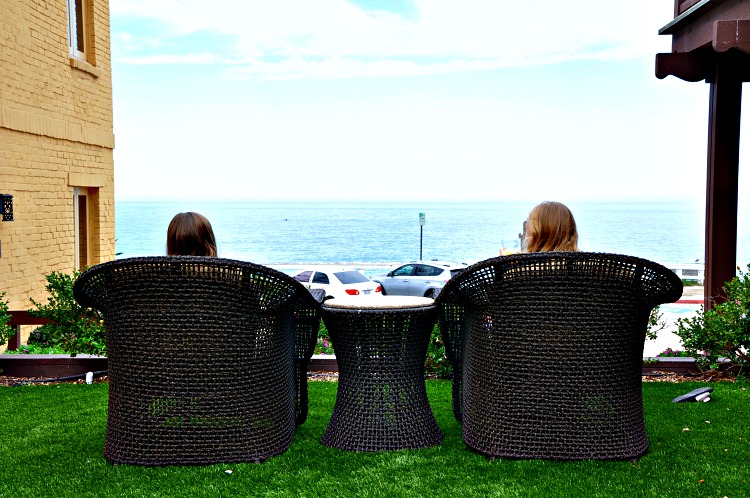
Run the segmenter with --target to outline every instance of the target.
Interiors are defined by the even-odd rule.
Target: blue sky
[[[654,77],[654,53],[670,51],[671,39],[657,32],[673,18],[673,0],[523,0],[212,0],[110,0],[114,105],[116,197],[122,199],[449,201],[509,201],[694,200],[702,204],[705,194],[708,85]],[[748,154],[741,155],[741,190],[750,183],[742,171]]]

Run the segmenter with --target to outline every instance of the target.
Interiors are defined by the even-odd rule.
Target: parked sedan
[[[373,281],[381,284],[383,295],[402,295],[434,297],[450,278],[466,268],[465,264],[440,261],[418,261],[402,265],[387,274],[373,277]]]
[[[356,296],[381,295],[382,288],[379,283],[374,282],[357,270],[346,268],[318,267],[320,268],[302,271],[293,278],[303,283],[306,287],[315,289],[318,288],[326,290],[326,299],[335,298],[339,298],[345,296]]]

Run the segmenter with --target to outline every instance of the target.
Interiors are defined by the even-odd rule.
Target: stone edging
[[[69,355],[35,354],[0,354],[0,375],[19,377],[34,377],[55,378],[78,375],[82,375],[90,371],[95,372],[107,370],[107,358],[93,355],[78,355],[74,358]]]

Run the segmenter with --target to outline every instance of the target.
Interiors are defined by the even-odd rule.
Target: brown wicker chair
[[[565,459],[635,459],[648,449],[641,395],[642,354],[649,315],[654,306],[679,299],[683,284],[675,274],[663,266],[639,258],[610,254],[572,252],[523,254],[494,258],[472,265],[447,283],[437,300],[440,325],[447,352],[454,369],[453,399],[455,416],[462,424],[462,437],[469,448],[491,457]]]
[[[104,454],[111,462],[145,465],[202,464],[263,460],[286,450],[292,441],[296,423],[303,423],[307,413],[307,368],[316,342],[320,317],[320,302],[296,280],[275,270],[255,264],[217,258],[191,257],[145,257],[119,260],[100,264],[84,272],[74,284],[74,298],[83,306],[102,310],[105,320],[109,378],[108,418]]]

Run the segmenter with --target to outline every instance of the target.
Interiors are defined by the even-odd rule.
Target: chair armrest
[[[308,290],[317,303],[322,303],[326,297],[326,293],[324,289],[312,289],[312,288]]]

